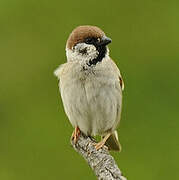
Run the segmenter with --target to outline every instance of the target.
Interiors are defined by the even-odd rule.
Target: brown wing
[[[122,90],[124,90],[124,82],[121,76],[119,76],[119,82]]]

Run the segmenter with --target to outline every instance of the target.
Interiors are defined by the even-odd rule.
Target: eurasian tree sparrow
[[[81,131],[88,136],[93,136],[98,135],[102,136],[102,140],[95,145],[96,149],[101,148],[104,144],[107,145],[110,150],[116,150],[120,151],[121,147],[118,138],[116,129],[120,121],[122,104],[122,92],[124,85],[119,69],[114,62],[109,56],[109,50],[107,46],[111,41],[111,39],[105,36],[104,32],[99,28],[95,26],[79,26],[73,30],[68,39],[66,45],[66,50],[67,62],[59,66],[54,72],[59,80],[59,87],[65,111],[72,125],[75,129],[72,135],[72,139],[76,142],[80,132]]]

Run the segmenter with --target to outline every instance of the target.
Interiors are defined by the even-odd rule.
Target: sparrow
[[[121,151],[121,147],[118,139],[118,135],[116,129],[120,122],[122,105],[122,91],[124,88],[124,83],[120,71],[114,61],[110,58],[108,44],[112,42],[112,40],[106,36],[104,32],[99,28],[95,26],[83,25],[85,26],[79,26],[72,31],[66,43],[66,52],[67,62],[59,66],[54,72],[59,80],[59,88],[65,112],[74,129],[72,136],[72,138],[76,144],[81,131],[87,136],[94,136],[99,135],[102,137],[101,141],[94,145],[97,150],[101,148],[105,145],[107,146],[109,150]]]

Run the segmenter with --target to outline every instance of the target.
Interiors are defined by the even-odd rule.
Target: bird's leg
[[[76,143],[81,131],[80,130],[78,126],[76,126],[72,134],[72,135],[71,139],[75,142],[73,143]]]
[[[97,150],[103,147],[108,138],[110,137],[111,133],[108,133],[102,140],[95,145],[96,150]]]

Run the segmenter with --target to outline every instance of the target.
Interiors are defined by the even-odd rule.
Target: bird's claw
[[[80,130],[78,126],[74,128],[76,129],[73,131],[71,139],[73,140],[75,144],[76,144],[76,143],[81,131]]]

